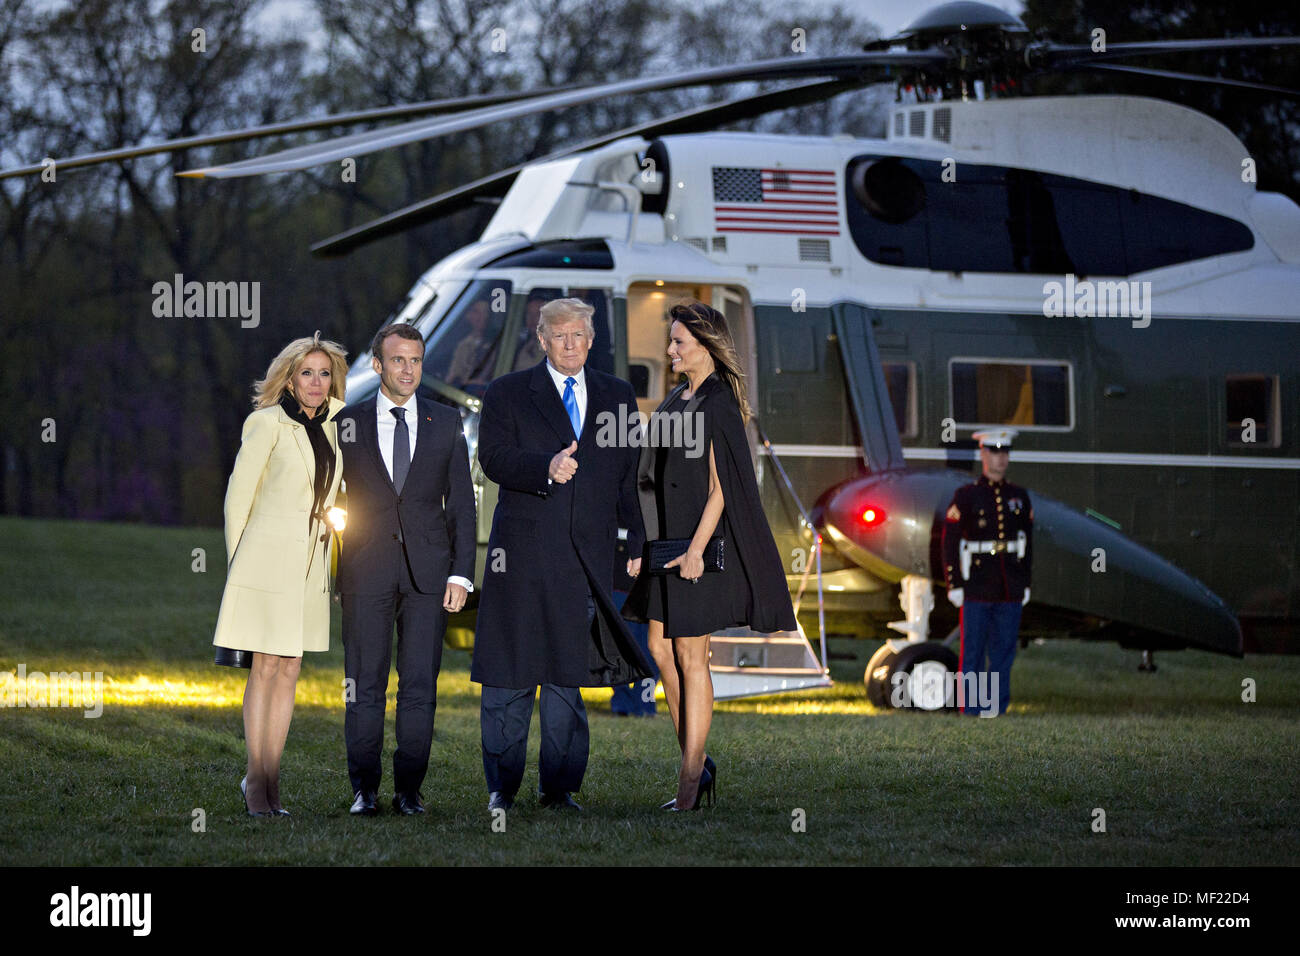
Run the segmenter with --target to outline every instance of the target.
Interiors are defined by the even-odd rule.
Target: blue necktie
[[[574,377],[569,377],[564,380],[565,387],[562,397],[563,403],[572,425],[575,439],[581,436],[581,420],[577,401],[573,388],[575,381]]]

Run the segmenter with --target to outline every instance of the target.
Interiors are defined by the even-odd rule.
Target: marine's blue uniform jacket
[[[1033,511],[1028,491],[1007,481],[994,483],[982,475],[978,480],[958,488],[947,511],[943,535],[943,555],[945,582],[949,589],[963,588],[965,601],[1020,602],[1025,588],[1030,587],[1032,548]],[[962,541],[969,542],[966,563],[962,558]],[[963,564],[969,565],[963,578]],[[1023,554],[1018,553],[1022,539]]]

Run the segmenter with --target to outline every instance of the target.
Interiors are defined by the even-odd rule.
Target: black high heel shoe
[[[685,808],[677,807],[675,799],[662,808],[672,812],[698,811],[704,803],[704,799],[707,794],[708,800],[707,805],[712,806],[715,801],[715,779],[708,769],[703,769],[697,789],[696,799],[691,807]]]
[[[705,773],[711,779],[710,794],[711,799],[715,798],[716,791],[717,771],[716,765],[712,758],[706,753],[703,764]],[[668,810],[674,808],[675,804],[675,798],[674,798],[661,805],[660,810]],[[706,779],[702,775],[701,780]]]

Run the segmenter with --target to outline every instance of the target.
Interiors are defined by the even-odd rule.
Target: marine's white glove
[[[1027,587],[1024,589],[1024,593],[1022,601],[1022,606],[1027,605],[1030,599],[1030,588]]]
[[[947,595],[950,602],[954,607],[961,608],[963,604],[964,596],[964,591],[961,587],[954,589],[949,589]]]

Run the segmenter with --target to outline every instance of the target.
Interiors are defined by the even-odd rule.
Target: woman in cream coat
[[[293,341],[272,361],[265,378],[255,384],[254,412],[244,421],[241,446],[229,481],[224,507],[228,573],[213,644],[221,648],[253,653],[242,705],[248,758],[247,775],[241,786],[248,812],[254,816],[288,815],[279,802],[279,766],[293,710],[295,692],[303,651],[328,651],[330,622],[329,588],[330,537],[325,515],[332,506],[342,477],[335,416],[343,406],[347,356],[339,345],[316,336]],[[231,656],[219,649],[218,660]]]

